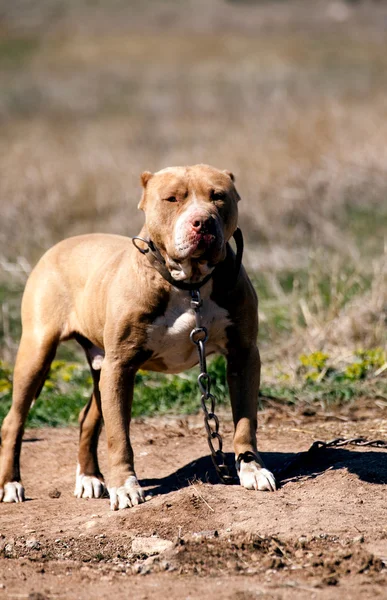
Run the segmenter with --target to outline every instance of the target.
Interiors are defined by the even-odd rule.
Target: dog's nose
[[[215,223],[213,218],[205,216],[205,217],[195,217],[191,223],[192,227],[196,233],[207,234],[211,234],[215,232]]]

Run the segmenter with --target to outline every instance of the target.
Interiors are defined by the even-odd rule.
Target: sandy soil
[[[28,501],[21,505],[0,505],[0,598],[27,598],[31,600],[104,598],[114,594],[114,599],[128,598],[234,598],[238,600],[273,599],[387,598],[387,453],[381,450],[348,448],[324,451],[315,463],[291,472],[277,493],[250,492],[235,485],[225,486],[217,483],[209,458],[200,417],[138,420],[132,427],[137,473],[150,498],[146,504],[119,512],[110,512],[108,499],[78,500],[73,495],[77,442],[77,429],[42,429],[26,431],[22,460],[22,466]],[[353,413],[310,416],[268,409],[261,415],[259,433],[260,448],[268,467],[277,469],[296,452],[307,449],[313,440],[356,435],[387,439],[386,410],[371,403],[369,408]],[[224,415],[221,422],[226,449],[231,450],[231,424]],[[106,471],[106,449],[103,435],[101,445],[101,462]]]

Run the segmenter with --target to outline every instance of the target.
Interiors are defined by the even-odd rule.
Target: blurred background
[[[9,400],[13,363],[20,333],[19,313],[22,290],[30,270],[46,249],[67,236],[96,231],[135,235],[144,220],[137,208],[140,192],[139,175],[144,170],[154,171],[166,166],[204,162],[234,172],[241,197],[240,222],[247,243],[245,262],[260,297],[260,339],[266,394],[321,403],[370,395],[387,404],[386,368],[387,276],[386,239],[387,219],[387,1],[280,0],[76,0],[0,0],[0,360],[0,394],[4,406]],[[71,344],[59,354],[60,385],[78,370],[79,354]],[[169,389],[182,382],[176,377],[151,384]]]

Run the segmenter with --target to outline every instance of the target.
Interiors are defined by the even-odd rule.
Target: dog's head
[[[204,278],[226,255],[226,245],[237,227],[238,211],[237,204],[240,198],[234,185],[234,175],[228,171],[222,171],[207,165],[194,165],[196,166],[166,168],[154,174],[147,172],[142,173],[143,195],[138,207],[145,212],[147,229],[150,238],[162,253],[172,277],[181,281],[188,280],[196,282]]]

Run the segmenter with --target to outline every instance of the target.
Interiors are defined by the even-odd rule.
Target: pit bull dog
[[[190,304],[190,295],[183,286],[201,287],[203,325],[208,329],[207,353],[223,353],[227,360],[227,374],[235,428],[234,445],[241,485],[249,489],[273,491],[276,487],[275,478],[264,466],[256,445],[257,401],[260,378],[260,358],[256,343],[258,327],[257,298],[252,285],[243,267],[236,271],[237,258],[228,243],[237,228],[239,198],[232,173],[204,165],[167,168],[156,173],[144,172],[142,176],[143,193],[138,207],[145,212],[145,223],[136,247],[129,238],[115,235],[91,234],[66,239],[47,251],[29,276],[22,302],[22,336],[15,365],[12,406],[3,424],[0,478],[0,499],[4,502],[23,502],[25,495],[20,476],[19,460],[25,421],[32,402],[39,395],[60,342],[75,338],[84,349],[90,366],[94,384],[92,397],[80,416],[80,439],[75,494],[79,498],[101,497],[106,485],[98,465],[97,444],[103,418],[107,435],[109,470],[108,490],[112,509],[123,509],[144,502],[144,494],[136,477],[129,430],[135,373],[140,368],[167,373],[178,373],[197,364],[196,347],[191,343],[190,332],[195,326],[195,316]]]

